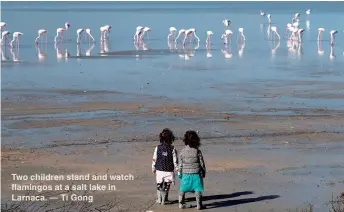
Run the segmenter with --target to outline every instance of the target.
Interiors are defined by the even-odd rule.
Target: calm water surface
[[[85,2],[4,2],[1,8],[1,17],[8,25],[7,30],[12,32],[19,31],[25,33],[20,39],[20,52],[14,51],[14,58],[8,46],[2,48],[2,67],[2,89],[61,89],[112,90],[155,95],[184,100],[194,99],[203,101],[235,102],[239,105],[248,100],[261,99],[252,103],[251,107],[258,107],[270,103],[276,107],[299,104],[298,107],[324,107],[336,109],[344,109],[342,98],[313,98],[319,93],[333,93],[344,95],[341,84],[344,80],[344,37],[342,20],[344,20],[344,2],[203,2],[160,2],[155,3]],[[170,50],[167,41],[170,26],[180,29],[196,28],[201,42],[196,51],[197,43],[190,47],[186,47],[187,58],[179,43],[176,49]],[[288,51],[287,42],[284,36],[286,25],[297,11],[301,13],[301,28],[305,29],[302,46],[300,53]],[[132,40],[137,25],[148,26],[152,29],[150,39],[145,41],[147,50],[137,52]],[[273,55],[272,51],[279,43],[270,41],[267,36],[266,18],[259,17],[260,9],[272,14],[272,21],[282,38],[278,47]],[[116,55],[100,56],[99,28],[107,24],[112,25],[111,40],[108,44],[108,50]],[[87,42],[80,45],[82,57],[77,57],[76,32],[77,28],[91,28],[96,41],[94,47]],[[66,20],[71,24],[70,33],[73,40],[54,47],[53,41],[57,27],[63,27]],[[224,52],[226,48],[220,38],[225,29],[221,21],[228,17],[232,22],[230,28],[234,33],[231,43],[226,52],[232,54],[232,58],[225,58]],[[48,44],[35,47],[34,42],[38,29],[48,29]],[[319,90],[311,98],[289,95],[296,89]],[[320,26],[326,29],[322,43],[323,55],[318,55],[317,30]],[[330,58],[329,30],[338,30],[333,51],[334,58]],[[236,43],[239,26],[244,28],[246,39],[245,47]],[[205,42],[207,29],[214,32],[211,52],[206,50]],[[275,102],[262,96],[283,92]],[[311,9],[308,27],[305,11]],[[46,55],[41,61],[38,56],[38,50]],[[337,85],[335,90],[321,90]],[[71,56],[67,59],[63,57],[66,51]],[[91,56],[86,56],[87,49],[91,49]],[[58,52],[62,52],[62,58],[58,58]],[[12,62],[16,58],[22,62]]]

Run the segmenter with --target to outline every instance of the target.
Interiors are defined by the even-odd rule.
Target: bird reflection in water
[[[63,50],[63,45],[61,48],[56,42],[54,45],[56,52],[57,57],[57,61],[63,61],[61,60],[68,61],[68,56],[69,58],[70,54],[67,48],[66,48],[64,52]]]
[[[330,47],[330,57],[329,55],[330,60],[334,60],[336,57],[334,47],[332,44]]]
[[[41,63],[42,62],[47,58],[47,54],[43,52],[42,53],[41,47],[40,45],[36,45],[38,59]],[[47,51],[47,45],[43,45],[43,46],[45,50],[46,53]]]
[[[19,57],[19,47],[18,49],[17,47],[15,52],[11,46],[10,48],[10,53],[12,57],[13,62],[21,62],[22,61]]]
[[[206,46],[206,54],[207,58],[212,58],[212,47],[211,43],[207,43]]]
[[[109,41],[105,39],[101,41],[100,44],[100,52],[102,55],[100,56],[107,56],[102,54],[104,53],[106,53],[110,52],[110,47],[109,49],[110,44],[109,46]]]
[[[244,53],[245,45],[245,39],[244,42],[243,40],[241,44],[239,44],[238,54],[240,58],[242,58]]]
[[[87,56],[91,56],[92,54],[92,50],[94,49],[95,45],[95,43],[92,43],[91,45],[86,51],[85,55]]]
[[[6,54],[6,47],[5,46],[1,46],[1,61],[8,61],[9,59],[9,58]]]
[[[320,56],[324,54],[324,51],[322,47],[322,40],[318,40],[317,43],[317,51],[319,56],[320,54]]]
[[[226,59],[228,59],[232,58],[231,48],[227,43],[225,46],[225,49],[221,49],[221,51]]]

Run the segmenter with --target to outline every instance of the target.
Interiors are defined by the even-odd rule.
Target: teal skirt
[[[193,192],[195,191],[202,192],[204,191],[203,178],[201,178],[199,174],[182,174],[181,184],[180,189],[181,192]]]

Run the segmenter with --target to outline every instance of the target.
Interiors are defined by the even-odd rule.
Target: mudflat
[[[249,111],[243,107],[224,107],[221,103],[207,102],[198,103],[181,101],[160,97],[123,93],[112,91],[50,90],[38,90],[12,89],[2,91],[2,157],[2,201],[9,201],[13,192],[10,187],[13,182],[11,174],[74,174],[78,175],[93,174],[134,175],[134,180],[119,180],[115,182],[108,179],[101,183],[108,184],[113,183],[116,187],[116,191],[99,191],[94,193],[94,204],[100,204],[115,198],[121,208],[131,211],[179,211],[177,203],[179,180],[172,186],[169,198],[173,203],[163,206],[155,204],[155,178],[151,171],[151,160],[154,148],[158,143],[158,133],[167,126],[173,130],[177,138],[174,144],[179,151],[183,148],[182,137],[184,132],[190,129],[197,130],[202,139],[202,148],[208,172],[205,181],[204,205],[211,211],[282,211],[306,208],[308,203],[314,205],[314,211],[328,211],[328,205],[332,195],[336,196],[344,191],[344,133],[343,122],[344,110],[333,110],[322,108],[267,107]],[[194,205],[193,194],[188,194],[189,200]]]

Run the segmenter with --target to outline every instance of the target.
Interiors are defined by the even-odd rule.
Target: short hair
[[[187,145],[191,147],[192,148],[196,148],[200,147],[201,143],[200,145],[200,139],[198,135],[195,131],[190,130],[188,131],[184,134],[184,138],[183,140],[185,145]]]
[[[172,144],[175,139],[175,137],[173,133],[169,128],[165,128],[159,135],[160,141],[160,143],[163,143]]]

